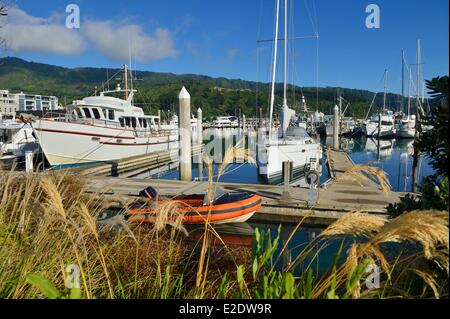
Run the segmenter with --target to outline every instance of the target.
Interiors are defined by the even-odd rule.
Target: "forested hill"
[[[183,84],[191,94],[193,111],[200,107],[207,119],[220,115],[234,115],[240,108],[247,117],[253,117],[256,113],[257,105],[267,111],[268,101],[269,84],[236,79],[216,78],[200,75],[188,74],[158,73],[146,71],[138,71],[134,74],[135,79],[134,84],[138,91],[135,101],[137,105],[142,106],[147,113],[155,113],[159,108],[166,113],[177,107],[177,95]],[[17,58],[8,57],[0,59],[0,89],[5,89],[15,92],[22,91],[33,94],[54,95],[58,97],[63,105],[77,99],[94,94],[96,88],[101,91],[108,74],[110,77],[119,71],[118,69],[90,68],[67,68],[45,64],[25,61]],[[338,93],[351,103],[346,114],[359,118],[364,117],[374,96],[373,92],[363,90],[327,87],[318,89],[309,87],[289,87],[288,97],[291,105],[300,105],[301,94],[305,96],[309,108],[313,110],[318,109],[327,114],[332,112]],[[392,109],[397,110],[401,100],[400,96],[395,94],[388,94],[388,104]],[[374,111],[382,105],[383,94],[378,94],[375,101]],[[281,104],[282,85],[277,83],[277,105]],[[110,87],[114,88],[121,80],[121,73],[110,81]]]

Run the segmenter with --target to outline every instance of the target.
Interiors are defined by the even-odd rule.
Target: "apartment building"
[[[19,93],[11,93],[7,90],[0,90],[0,113],[3,117],[7,117],[14,116],[17,112],[40,111],[44,111],[55,110],[59,109],[58,102],[58,98],[54,96],[34,95],[21,92]]]

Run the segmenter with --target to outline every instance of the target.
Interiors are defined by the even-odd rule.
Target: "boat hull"
[[[180,218],[183,224],[203,224],[207,222],[214,224],[239,223],[244,222],[251,218],[261,207],[261,197],[257,195],[249,194],[243,199],[224,203],[209,205],[202,205],[204,195],[188,195],[191,199],[174,199],[175,205],[176,216],[168,218],[170,220],[176,220]],[[136,222],[147,222],[154,223],[158,217],[158,211],[152,208],[140,208],[129,210],[129,220]]]
[[[322,156],[322,149],[319,143],[305,144],[299,140],[293,140],[273,145],[265,145],[265,151],[261,153],[267,155],[259,162],[259,174],[270,184],[279,184],[283,183],[283,177],[282,173],[283,169],[283,162],[289,161],[293,163],[293,172],[294,180],[303,177],[306,171],[313,170],[319,172],[322,170],[320,168]]]
[[[123,158],[148,154],[155,152],[174,149],[178,147],[178,136],[175,134],[153,135],[145,135],[129,129],[106,127],[84,124],[42,119],[36,121],[33,126],[34,131],[38,139],[40,145],[47,159],[52,166],[71,166],[122,159]]]

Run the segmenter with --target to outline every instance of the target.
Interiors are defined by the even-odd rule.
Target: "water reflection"
[[[357,164],[370,162],[386,171],[393,191],[412,191],[412,167],[413,141],[405,139],[381,140],[363,137],[356,138],[342,138],[341,143],[342,149],[348,152],[353,161]],[[246,146],[253,150],[257,143],[257,133],[251,130],[233,129],[208,129],[203,132],[204,144],[212,142],[220,144],[214,148],[222,150],[219,156],[242,139]],[[258,173],[257,166],[247,162],[240,158],[229,164],[225,172],[221,177],[219,181],[234,183],[266,184],[266,182]],[[160,170],[155,174],[148,174],[144,176],[159,179],[179,179],[179,174],[176,165],[171,164],[166,170]],[[424,177],[433,173],[427,159],[422,155],[419,164],[418,173],[419,181]],[[193,164],[193,178],[207,180],[207,173],[205,169],[199,174],[198,165]],[[325,151],[322,160],[322,173],[320,179],[322,183],[328,179],[328,172],[326,166],[326,154]],[[308,186],[302,176],[294,176],[293,184],[303,187]],[[331,146],[332,138],[321,139],[322,144]],[[217,154],[206,148],[206,155],[213,157]],[[213,166],[213,172],[216,177],[220,163]],[[257,157],[257,152],[253,151],[253,156]]]

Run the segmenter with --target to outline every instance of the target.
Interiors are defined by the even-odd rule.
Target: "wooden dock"
[[[252,219],[256,221],[296,223],[306,216],[305,223],[328,225],[345,214],[351,212],[360,211],[387,217],[386,207],[391,203],[397,202],[406,193],[391,192],[386,196],[377,185],[370,181],[361,184],[339,179],[342,174],[355,164],[345,152],[328,149],[329,166],[333,177],[318,190],[318,200],[312,208],[308,207],[308,200],[310,196],[310,190],[302,188],[290,187],[290,193],[291,197],[288,201],[280,199],[284,188],[280,186],[254,184],[220,183],[220,187],[229,192],[242,191],[255,193],[262,197],[262,208]],[[137,196],[140,190],[148,186],[154,186],[162,196],[174,196],[180,194],[204,193],[207,188],[207,182],[190,182],[174,180],[117,178],[94,176],[88,179],[89,191],[106,195],[120,196]]]
[[[155,152],[143,155],[135,156],[113,161],[104,162],[88,165],[75,167],[70,169],[71,172],[83,175],[96,176],[106,176],[117,177],[132,178],[140,175],[146,172],[155,171],[159,168],[166,167],[171,164],[176,163],[179,159],[178,149],[174,149],[176,150]],[[202,154],[203,150],[203,144],[194,144],[192,147],[192,155],[195,156]]]

